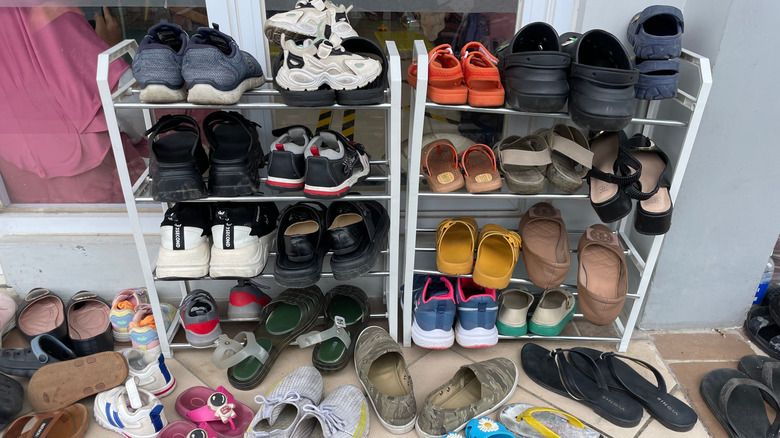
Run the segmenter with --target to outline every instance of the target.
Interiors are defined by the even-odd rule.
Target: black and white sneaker
[[[210,275],[214,277],[251,278],[260,274],[264,268],[268,258],[269,251],[273,244],[276,233],[276,224],[279,212],[276,206],[273,202],[232,204],[228,203],[217,204],[214,208],[214,216],[212,229],[213,241],[211,252]]]
[[[209,193],[214,196],[248,196],[257,191],[259,186],[259,170],[263,164],[264,153],[259,139],[258,124],[247,119],[237,112],[218,111],[208,115],[203,122],[203,131],[210,147],[210,152],[209,156],[211,167],[209,174]]]
[[[313,135],[309,129],[301,124],[277,129],[271,132],[276,138],[269,154],[268,163],[268,177],[265,184],[272,189],[283,191],[304,189],[306,164],[304,152]]]
[[[206,276],[209,270],[210,250],[211,218],[209,205],[204,203],[177,203],[166,211],[160,227],[161,243],[157,260],[156,275],[160,278],[198,278]]]
[[[369,156],[361,144],[349,141],[340,133],[329,130],[324,130],[317,134],[309,143],[304,154],[306,158],[306,167],[304,193],[306,197],[317,198],[336,198],[344,196],[350,189],[354,185],[368,177],[370,171]]]

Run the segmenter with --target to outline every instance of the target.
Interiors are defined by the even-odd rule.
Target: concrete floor
[[[690,403],[701,418],[694,429],[686,433],[677,433],[666,429],[646,413],[638,426],[628,429],[615,426],[600,417],[587,407],[573,400],[548,391],[530,380],[522,370],[517,389],[509,401],[557,408],[573,415],[608,437],[666,437],[675,436],[698,437],[727,437],[726,433],[705,405],[699,394],[699,383],[706,372],[716,368],[736,368],[738,360],[744,355],[762,354],[744,335],[740,329],[676,332],[647,332],[637,331],[626,354],[646,361],[659,369],[666,382],[671,394]],[[169,422],[181,419],[174,409],[175,398],[187,388],[202,385],[214,388],[224,384],[241,401],[254,410],[258,407],[253,400],[256,394],[266,394],[272,385],[298,367],[311,363],[311,350],[292,346],[284,351],[268,376],[258,387],[250,391],[231,390],[224,371],[216,370],[210,361],[211,349],[176,350],[173,358],[166,361],[177,382],[176,390],[170,395],[162,399]],[[497,357],[509,357],[520,367],[519,357],[523,341],[502,341],[496,346],[484,349],[466,349],[456,345],[448,350],[427,350],[414,346],[403,350],[412,378],[419,409],[427,394],[449,378],[461,365]],[[353,367],[349,366],[340,372],[324,376],[325,394],[344,384],[360,385]],[[390,434],[381,426],[372,410],[370,437],[386,437]],[[115,436],[112,432],[103,429],[93,421],[86,436],[91,438]],[[11,347],[27,345],[15,329],[6,338],[2,346]],[[547,341],[540,344],[547,348],[566,348],[578,346],[583,343]],[[614,346],[601,343],[588,343],[591,347],[610,351]],[[231,324],[226,330],[228,334],[249,328]],[[94,396],[81,401],[91,410]],[[26,400],[23,412],[32,411]],[[653,380],[649,372],[643,372],[646,378]],[[415,432],[403,436],[416,437]],[[117,343],[117,350],[126,347]],[[26,386],[27,379],[18,379]],[[377,325],[383,325],[385,321],[376,321]],[[569,330],[580,330],[570,326]]]

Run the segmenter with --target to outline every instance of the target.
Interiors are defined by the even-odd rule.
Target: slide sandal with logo
[[[630,396],[643,405],[650,415],[667,428],[679,432],[684,432],[692,429],[696,424],[698,417],[693,409],[684,402],[668,393],[666,383],[658,370],[647,362],[634,358],[610,352],[602,352],[594,349],[578,347],[575,350],[591,358],[599,367],[607,382],[608,388],[620,391]],[[656,385],[647,380],[629,365],[626,361],[631,361],[652,372],[656,380]],[[571,360],[575,367],[588,374],[588,366],[580,356],[572,356]]]
[[[14,421],[5,433],[5,437],[34,438],[80,438],[84,436],[90,423],[90,415],[83,404],[75,404],[64,408],[38,414],[31,414],[21,417]]]
[[[202,386],[188,388],[178,396],[175,405],[176,412],[182,417],[200,425],[204,423],[214,431],[219,438],[228,438],[241,437],[248,427],[254,415],[251,409],[244,404],[235,400],[233,395],[221,386],[215,390]],[[209,431],[204,426],[200,428]]]

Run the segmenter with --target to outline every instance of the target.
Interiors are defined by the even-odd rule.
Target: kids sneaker
[[[163,410],[163,406],[157,397],[145,390],[137,388],[136,379],[129,379],[126,384],[97,394],[94,404],[94,416],[100,426],[104,428],[130,438],[148,438],[156,436],[168,422]]]
[[[328,0],[298,0],[294,10],[277,14],[267,19],[263,26],[264,32],[269,41],[281,46],[281,36],[284,35],[287,39],[296,40],[301,40],[315,37],[320,23],[326,23],[332,28],[334,33],[342,39],[359,36],[350,25],[347,15],[353,6],[346,7],[342,5],[337,6]]]
[[[156,265],[156,274],[158,278],[198,278],[206,276],[209,270],[210,253],[211,217],[209,205],[204,203],[177,203],[166,211],[160,227],[161,242]]]
[[[181,318],[182,325],[184,328],[187,341],[195,347],[208,347],[213,345],[222,332],[219,319],[219,313],[216,301],[208,292],[200,289],[196,289],[189,294],[184,300],[179,309]]]
[[[456,303],[452,279],[442,276],[435,276],[415,275],[413,286],[413,309],[412,340],[418,346],[431,349],[447,349],[453,345],[455,338],[453,327],[456,313]]]
[[[304,153],[306,164],[304,195],[313,198],[336,198],[344,196],[352,186],[366,179],[370,173],[369,156],[362,144],[349,141],[341,133],[330,130],[323,130],[314,137],[308,144]]]
[[[149,302],[147,292],[145,288],[130,288],[119,291],[112,302],[110,316],[109,318],[112,325],[113,335],[116,342],[130,342],[130,334],[129,327],[134,318],[136,305]]]
[[[143,350],[132,348],[120,351],[128,362],[129,367],[128,378],[137,378],[137,386],[141,389],[150,392],[156,397],[164,397],[172,393],[176,385],[176,381],[170,372],[161,353],[155,354]]]
[[[187,93],[186,85],[181,73],[182,60],[189,37],[178,24],[168,23],[167,19],[162,19],[159,24],[152,26],[139,44],[137,53],[133,60],[132,67],[133,75],[141,87],[140,98],[141,102],[159,103],[176,102],[185,100]]]
[[[291,91],[315,91],[325,84],[334,90],[352,90],[366,86],[375,80],[382,72],[382,67],[379,61],[349,52],[341,46],[339,37],[329,39],[332,34],[329,27],[325,27],[323,35],[314,40],[305,40],[299,45],[293,40],[287,39],[282,35],[283,61],[275,78],[276,84],[284,89]]]
[[[498,332],[495,324],[498,312],[495,289],[489,289],[477,284],[470,278],[458,277],[457,282],[457,322],[455,326],[455,338],[459,345],[468,348],[479,348],[492,346],[498,343]]]
[[[255,283],[247,279],[238,280],[238,284],[230,289],[228,312],[228,318],[232,319],[249,318],[258,318],[262,309],[271,301],[271,298],[261,290],[261,287],[268,288]]]
[[[132,321],[129,326],[129,336],[132,343],[132,347],[138,349],[146,351],[159,351],[160,344],[151,304],[141,304],[136,307],[135,314]],[[160,303],[164,321],[165,330],[167,331],[176,315],[176,308],[170,304],[166,303]]]
[[[299,190],[304,187],[305,181],[306,162],[304,152],[313,135],[309,128],[301,125],[295,125],[273,130],[272,134],[277,136],[269,154],[266,185],[273,189],[282,191],[289,190]]]
[[[370,416],[366,399],[362,391],[353,385],[345,385],[337,388],[324,399],[320,405],[309,404],[303,407],[304,414],[290,436],[320,436],[326,438],[359,438],[368,437]],[[314,419],[314,427],[312,431],[310,423]],[[311,431],[308,435],[303,430]]]
[[[266,82],[260,63],[250,54],[239,49],[238,45],[233,38],[219,31],[217,25],[213,23],[213,28],[201,27],[189,40],[182,61],[182,75],[189,87],[187,100],[191,103],[202,104],[236,104],[245,91],[261,86]]]
[[[276,222],[279,214],[278,209],[272,201],[261,203],[225,203],[216,205],[212,228],[213,244],[211,251],[210,276],[215,277],[251,278],[260,274],[265,267],[270,249],[273,243],[276,232]]]
[[[301,419],[305,414],[304,407],[308,405],[316,406],[321,402],[323,394],[323,380],[319,371],[311,366],[302,366],[291,373],[272,387],[266,396],[257,395],[254,400],[259,406],[257,413],[246,431],[245,438],[262,438],[270,436],[281,437],[310,437],[315,424],[312,419],[302,423]],[[290,433],[296,428],[296,436]]]

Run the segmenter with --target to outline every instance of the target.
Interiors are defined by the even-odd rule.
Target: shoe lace
[[[289,391],[286,393],[278,397],[266,397],[259,395],[254,398],[255,403],[262,405],[260,409],[262,413],[261,417],[266,418],[270,417],[272,410],[276,407],[282,404],[291,404],[299,401],[303,398],[297,391]]]
[[[310,413],[318,419],[328,430],[328,434],[334,434],[338,431],[347,432],[345,428],[346,424],[345,420],[335,413],[335,407],[331,405],[323,405],[319,406],[307,405],[303,407],[304,412]]]

